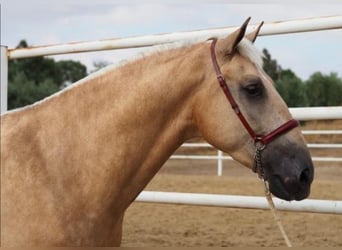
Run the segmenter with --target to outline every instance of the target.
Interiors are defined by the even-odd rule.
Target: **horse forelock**
[[[262,68],[263,64],[262,56],[262,52],[255,47],[254,44],[247,39],[245,38],[239,43],[238,47],[237,47],[240,54],[244,57],[248,59],[259,68]]]

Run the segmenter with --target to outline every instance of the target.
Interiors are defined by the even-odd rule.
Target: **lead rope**
[[[260,179],[262,179],[264,186],[265,195],[274,218],[283,237],[287,246],[288,247],[292,247],[292,244],[287,235],[280,218],[276,210],[272,197],[271,193],[269,189],[268,183],[264,178],[264,173],[261,162],[261,153],[262,151],[265,147],[265,145],[258,142],[256,142],[255,147],[256,145],[255,158],[255,165],[253,171],[258,173]]]

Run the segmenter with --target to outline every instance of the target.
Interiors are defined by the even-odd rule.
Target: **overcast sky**
[[[30,45],[39,45],[92,40],[180,31],[239,25],[249,16],[252,16],[252,23],[294,19],[334,15],[342,15],[342,1],[318,1],[313,0],[302,2],[289,0],[285,1],[249,1],[245,0],[235,1],[184,1],[139,1],[79,0],[60,0],[56,1],[44,0],[1,0],[1,44],[13,49],[21,39],[26,39]],[[257,40],[256,45],[261,49],[266,47],[283,68],[290,68],[303,79],[307,79],[313,72],[320,71],[325,73],[336,72],[342,77],[342,51],[341,47],[342,35],[342,29],[332,31],[310,32],[310,33],[261,37]],[[136,53],[137,50],[121,50],[57,56],[57,60],[70,58],[74,60],[79,60],[90,68],[94,61],[103,61],[113,62]]]

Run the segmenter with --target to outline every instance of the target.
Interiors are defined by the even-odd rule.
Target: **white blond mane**
[[[70,86],[71,88],[89,80],[95,78],[115,69],[125,65],[136,60],[146,57],[155,53],[166,51],[174,49],[188,47],[204,41],[203,39],[194,39],[190,40],[186,40],[175,42],[163,44],[152,46],[148,48],[144,51],[133,56],[127,59],[122,60],[109,65],[101,69],[94,73],[89,75]],[[241,55],[247,58],[258,67],[262,68],[263,62],[262,57],[262,53],[255,47],[253,43],[248,40],[249,39],[244,38],[238,45],[238,49]],[[211,43],[211,40],[207,41]]]
[[[194,40],[188,40],[180,41],[152,46],[147,48],[142,52],[138,53],[134,55],[129,58],[121,60],[117,62],[115,62],[93,73],[82,79],[81,79],[70,86],[70,88],[72,88],[78,85],[105,74],[115,69],[125,65],[129,63],[156,53],[179,48],[188,47],[198,43],[203,42],[203,40],[196,39],[196,40],[192,39]]]
[[[263,58],[263,56],[261,51],[256,48],[252,42],[245,38],[238,44],[238,50],[242,56],[247,58],[259,68],[262,68],[263,64],[262,56]]]
[[[146,57],[155,53],[161,52],[173,49],[188,47],[193,45],[197,43],[203,42],[203,40],[197,39],[192,39],[186,40],[169,43],[152,46],[148,48],[144,51],[134,55],[129,58],[118,61],[111,64],[79,80],[67,87],[62,90],[55,93],[45,98],[30,105],[7,111],[4,114],[12,113],[30,108],[41,104],[46,101],[74,88],[76,88],[84,84],[111,71],[127,64],[136,60]]]
[[[173,49],[188,47],[201,42],[206,41],[202,38],[198,39],[187,40],[165,44],[158,45],[148,48],[143,52],[137,54],[128,59],[122,60],[109,65],[93,73],[78,81],[66,88],[31,105],[5,112],[6,113],[10,113],[29,108],[40,104],[47,100],[57,96],[64,92],[77,87],[86,83],[115,69],[125,65],[136,60],[140,59],[158,52],[161,52]],[[238,44],[238,49],[241,55],[247,58],[258,67],[262,68],[263,63],[262,58],[262,54],[248,39],[244,39]],[[211,41],[206,40],[210,43]]]

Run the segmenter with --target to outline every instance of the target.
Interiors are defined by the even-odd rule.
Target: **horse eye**
[[[263,92],[262,84],[260,83],[253,83],[246,86],[244,89],[249,96],[254,97],[261,97]]]

